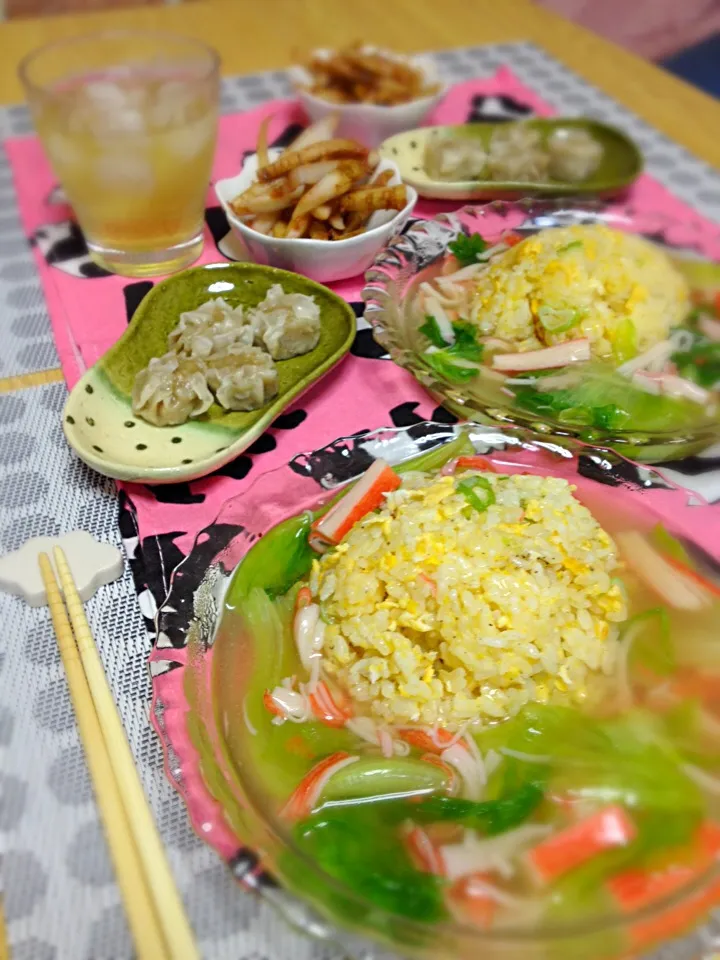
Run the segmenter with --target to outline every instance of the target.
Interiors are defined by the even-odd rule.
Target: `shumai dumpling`
[[[317,346],[320,335],[320,310],[313,297],[296,293],[286,294],[280,285],[276,284],[270,288],[265,298],[252,313],[251,320],[255,330],[255,342],[265,347],[273,359],[282,360],[308,353]]]
[[[136,375],[132,392],[132,409],[136,415],[149,422],[158,426],[178,425],[204,413],[212,405],[213,397],[207,385],[205,366],[201,360],[181,357],[172,352],[159,357],[152,358],[147,366]]]
[[[431,178],[448,182],[481,178],[486,164],[487,155],[482,141],[470,136],[465,137],[451,136],[442,137],[430,136],[427,141],[424,158],[425,170]]]
[[[168,346],[176,352],[185,356],[204,359],[211,355],[224,352],[233,344],[238,343],[248,346],[254,342],[254,328],[244,314],[243,307],[239,306],[234,308],[220,297],[203,304],[195,310],[181,313],[179,322],[168,338]]]
[[[555,130],[548,139],[548,147],[550,158],[550,173],[557,180],[568,182],[579,182],[587,179],[598,170],[603,154],[603,147],[590,133],[581,128],[571,127],[561,128]]]
[[[215,392],[218,401],[226,410],[249,411],[262,407],[278,393],[277,368],[269,355],[257,347],[236,344],[224,354],[209,358],[208,363],[208,381]]]
[[[519,182],[544,181],[548,179],[549,156],[542,143],[542,139],[539,132],[525,123],[518,122],[505,125],[495,130],[490,141],[488,159],[488,168],[492,179],[498,181],[514,181]]]

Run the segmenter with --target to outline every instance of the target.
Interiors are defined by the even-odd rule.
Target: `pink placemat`
[[[225,499],[240,493],[257,474],[287,462],[297,451],[317,449],[336,438],[387,424],[403,426],[431,416],[448,418],[409,374],[379,357],[368,330],[360,331],[352,352],[344,361],[277,421],[255,445],[218,473],[191,483],[159,488],[125,484],[124,504],[131,502],[141,542],[168,537],[178,551],[186,552],[196,534],[211,522]],[[107,273],[98,277],[87,257],[81,235],[69,220],[68,207],[56,202],[56,184],[37,137],[10,139],[6,145],[13,171],[23,225],[34,248],[63,370],[69,386],[120,337],[136,305],[152,284],[148,281],[133,282]],[[673,237],[664,236],[665,242],[688,245],[720,260],[720,249],[712,249],[717,231],[697,213],[648,176],[641,177],[625,201],[643,221],[643,233],[666,230],[667,219],[681,222]],[[222,117],[212,178],[219,179],[237,173],[245,152],[253,149],[260,120],[273,113],[270,138],[281,144],[304,119],[294,101],[274,101],[250,112]],[[506,96],[542,115],[551,115],[551,108],[504,67],[493,76],[456,85],[427,120],[428,124],[465,122],[472,117],[477,96]],[[229,227],[211,189],[208,194],[206,242],[200,264],[224,259],[222,241]],[[360,293],[364,280],[360,277],[330,285],[361,312]],[[416,213],[425,217],[457,206],[451,203],[420,201]]]

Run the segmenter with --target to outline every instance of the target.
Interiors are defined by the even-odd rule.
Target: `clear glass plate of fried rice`
[[[378,257],[367,275],[363,298],[375,338],[436,397],[456,415],[481,422],[515,424],[546,434],[577,437],[592,443],[609,443],[633,458],[655,463],[684,456],[706,447],[720,432],[720,230],[696,217],[681,221],[664,214],[641,213],[628,206],[592,202],[523,200],[512,203],[496,202],[412,222]]]
[[[714,509],[666,480],[656,469],[632,463],[611,450],[483,426],[424,422],[405,429],[380,429],[336,440],[258,478],[243,495],[227,502],[174,572],[157,618],[158,644],[151,657],[155,723],[166,751],[168,776],[185,798],[195,830],[220,853],[241,883],[275,906],[294,927],[354,960],[377,960],[388,951],[414,958],[510,960],[629,960],[646,956],[695,960],[708,954],[713,934],[712,912],[720,902],[720,649],[716,626],[720,600],[720,521]],[[292,955],[311,956],[299,941]]]

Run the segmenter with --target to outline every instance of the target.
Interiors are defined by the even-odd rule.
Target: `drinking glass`
[[[99,265],[115,273],[138,277],[178,271],[196,259],[202,250],[204,210],[217,130],[219,75],[219,57],[214,50],[192,39],[157,32],[118,31],[88,35],[44,46],[23,59],[19,71],[42,143],[85,235],[90,254]]]

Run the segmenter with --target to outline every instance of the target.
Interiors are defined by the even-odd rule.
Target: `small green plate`
[[[557,128],[572,128],[585,130],[603,146],[603,157],[597,171],[587,180],[575,183],[555,181],[533,182],[468,180],[464,181],[442,181],[429,178],[424,167],[425,148],[429,139],[452,134],[480,139],[486,148],[494,131],[500,127],[507,128],[507,123],[484,123],[420,128],[390,137],[380,145],[380,153],[398,166],[403,181],[415,188],[421,197],[437,199],[473,200],[513,199],[521,196],[610,195],[627,187],[641,174],[643,166],[642,156],[636,144],[619,130],[587,118],[536,118],[522,123],[540,131],[545,140]]]
[[[352,308],[329,289],[306,278],[280,269],[247,263],[220,263],[191,268],[157,283],[142,301],[125,333],[72,389],[63,413],[63,427],[67,441],[90,467],[105,475],[121,480],[160,484],[197,479],[226,464],[253,443],[290,403],[334,366],[350,349],[357,325]],[[307,354],[277,363],[280,391],[271,404],[251,412],[225,412],[216,402],[206,414],[179,426],[157,427],[132,414],[131,392],[135,376],[151,358],[167,352],[167,338],[183,311],[192,310],[214,296],[221,296],[233,305],[240,303],[252,306],[263,300],[270,286],[279,282],[286,292],[298,292],[314,296],[321,310],[321,336],[317,347]]]

